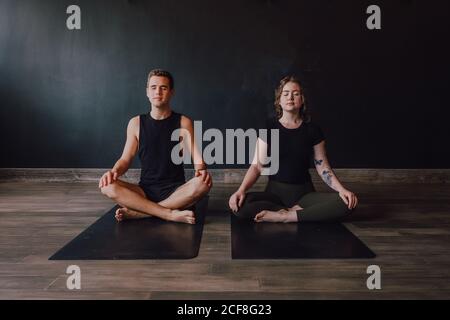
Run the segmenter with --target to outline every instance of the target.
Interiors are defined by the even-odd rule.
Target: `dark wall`
[[[176,77],[176,95],[172,104],[174,109],[196,119],[202,119],[204,128],[247,128],[259,125],[273,112],[273,90],[280,78],[290,72],[300,73],[305,82],[307,100],[315,122],[321,125],[326,135],[329,156],[333,167],[418,168],[449,168],[448,88],[450,77],[449,23],[450,5],[443,1],[286,1],[280,0],[220,1],[126,0],[84,1],[0,0],[0,126],[1,167],[111,167],[122,152],[127,122],[134,115],[147,112],[150,108],[145,93],[146,75],[154,67],[168,68]],[[382,30],[371,31],[366,28],[366,7],[373,3],[380,5],[382,12]],[[72,32],[66,28],[66,7],[78,3],[82,12],[82,30]]]

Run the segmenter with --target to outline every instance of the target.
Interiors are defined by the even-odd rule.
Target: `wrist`
[[[205,163],[201,163],[203,164],[194,165],[196,166],[194,167],[196,171],[205,170],[207,169],[207,167]]]
[[[245,188],[241,186],[240,186],[237,191],[236,193],[245,193],[246,192],[246,188]]]
[[[298,222],[298,217],[297,212],[298,211],[290,209],[292,210],[288,210],[284,216],[283,222],[287,223],[292,222]]]

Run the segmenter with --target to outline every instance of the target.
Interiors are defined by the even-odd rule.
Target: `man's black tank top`
[[[174,164],[171,159],[171,154],[172,150],[180,141],[171,141],[171,136],[173,131],[180,128],[181,124],[181,114],[172,111],[171,115],[165,119],[160,120],[156,120],[151,117],[150,113],[140,115],[139,146],[139,158],[141,162],[141,174],[139,184],[148,185],[163,185],[185,181],[184,169],[183,164]]]

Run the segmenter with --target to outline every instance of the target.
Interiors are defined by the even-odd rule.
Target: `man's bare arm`
[[[139,116],[136,116],[129,121],[127,129],[127,136],[126,141],[122,155],[118,161],[115,164],[111,171],[113,172],[117,172],[118,176],[123,175],[129,168],[138,150],[139,144],[138,138],[139,136]]]
[[[137,152],[139,145],[138,136],[139,138],[139,116],[138,116],[131,119],[128,124],[127,131],[127,136],[125,146],[121,157],[115,164],[112,169],[108,171],[100,178],[99,183],[99,188],[105,187],[116,180],[127,171],[133,159]]]
[[[207,184],[210,188],[212,185],[212,179],[211,175],[207,171],[207,167],[203,159],[201,151],[196,143],[193,121],[186,116],[182,116],[181,121],[181,129],[182,127],[181,133],[183,140],[183,144],[191,156],[193,160],[195,172],[195,177],[202,176],[203,182]]]
[[[187,130],[188,136],[185,131],[182,131],[183,138],[185,143],[184,144],[188,150],[187,150],[192,157],[193,162],[195,170],[206,169],[206,165],[203,160],[202,156],[198,148],[197,144],[195,140],[193,122],[188,117],[182,116],[181,121],[181,128]]]

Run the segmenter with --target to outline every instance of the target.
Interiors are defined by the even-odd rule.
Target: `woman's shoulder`
[[[305,122],[305,126],[307,130],[306,130],[308,135],[311,140],[313,145],[314,145],[320,142],[325,139],[325,137],[320,125],[316,122],[308,121],[310,122]]]
[[[306,127],[310,130],[320,130],[321,128],[321,127],[317,122],[309,121],[304,123],[305,127]]]

